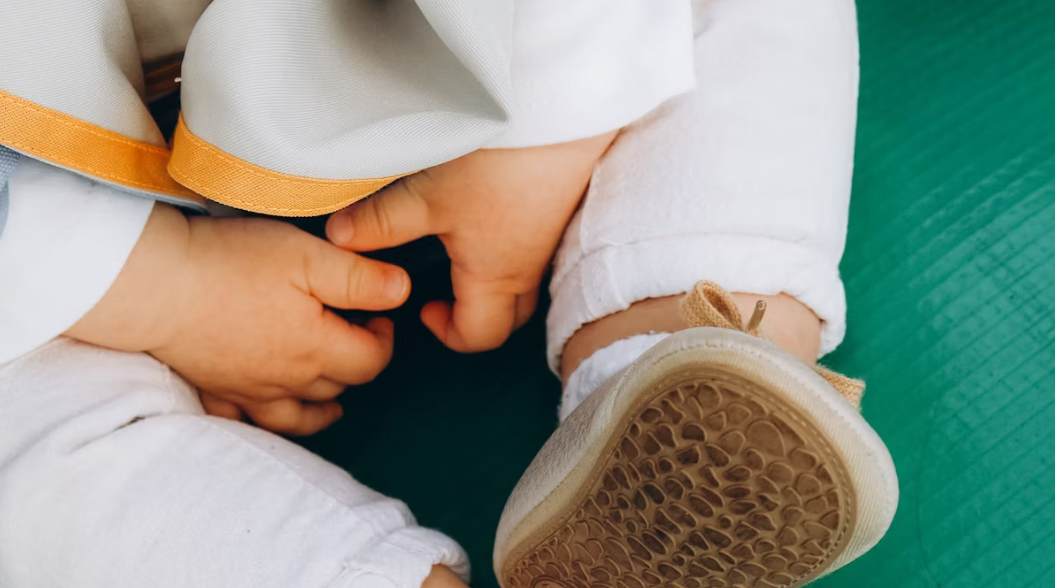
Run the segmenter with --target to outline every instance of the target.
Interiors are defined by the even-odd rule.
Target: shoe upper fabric
[[[682,299],[681,308],[683,316],[692,327],[716,327],[736,330],[765,339],[761,326],[766,308],[764,301],[759,301],[752,316],[745,325],[737,306],[728,293],[716,283],[709,281],[701,281]],[[863,381],[845,376],[819,365],[812,365],[813,370],[823,378],[856,408],[860,411],[865,385]]]

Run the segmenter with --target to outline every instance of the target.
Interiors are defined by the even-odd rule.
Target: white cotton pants
[[[194,389],[150,356],[112,351],[60,338],[0,368],[0,586],[7,588],[341,588],[418,588],[434,564],[445,564],[464,575],[468,571],[465,555],[452,539],[417,526],[405,505],[366,488],[337,467],[279,437],[245,424],[205,416]]]
[[[856,17],[852,0],[696,0],[694,7],[696,89],[670,101],[624,130],[598,166],[582,206],[567,231],[557,257],[551,292],[553,301],[548,319],[548,359],[553,370],[559,370],[560,355],[569,338],[583,325],[626,308],[636,301],[688,292],[697,280],[713,280],[730,291],[764,294],[787,293],[809,306],[823,321],[821,353],[836,348],[845,331],[845,299],[838,269],[845,239],[852,170],[858,76]]]

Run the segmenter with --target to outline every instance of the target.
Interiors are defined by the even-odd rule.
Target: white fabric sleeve
[[[511,74],[513,90],[513,110],[509,128],[487,147],[494,148],[524,147],[560,143],[594,136],[620,128],[639,118],[673,96],[686,92],[694,86],[691,6],[687,0],[519,0],[515,4]]]
[[[114,281],[139,238],[154,205],[152,200],[125,194],[81,176],[23,156],[8,180],[7,218],[0,239],[0,365],[37,347],[65,331],[93,307]]]

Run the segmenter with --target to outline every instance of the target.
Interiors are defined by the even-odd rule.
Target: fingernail
[[[397,300],[402,298],[405,294],[407,283],[407,277],[405,273],[401,271],[390,271],[385,280],[384,291],[386,296],[391,300]]]
[[[351,215],[347,213],[339,213],[331,216],[329,232],[331,240],[336,244],[341,245],[350,243],[353,237],[354,230]]]

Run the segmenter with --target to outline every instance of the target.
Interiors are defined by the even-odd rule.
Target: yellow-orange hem
[[[298,217],[327,214],[341,209],[373,193],[407,174],[379,178],[344,180],[328,180],[284,174],[251,163],[226,153],[193,134],[187,127],[181,115],[174,135],[172,156],[168,169],[173,178],[185,186],[213,200],[232,207],[253,212],[279,216]]]
[[[115,132],[0,90],[0,144],[25,154],[115,185],[139,191],[168,196],[201,204],[203,199],[171,178],[166,169],[170,154],[166,148],[137,141]]]

